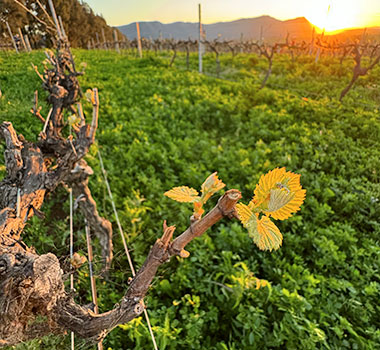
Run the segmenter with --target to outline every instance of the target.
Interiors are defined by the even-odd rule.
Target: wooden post
[[[6,25],[10,36],[15,49],[17,53],[19,53],[16,42],[15,41],[10,27],[7,21],[6,24]]]
[[[67,37],[63,24],[61,16],[58,16],[60,26],[61,32],[62,30],[62,34],[66,39]]]
[[[98,32],[96,32],[96,42],[97,48],[100,48],[100,41]]]
[[[312,36],[312,38],[309,51],[309,55],[311,55],[314,49],[315,33],[315,27],[313,27]]]
[[[115,49],[120,55],[120,49],[118,41],[118,37],[116,29],[114,29],[113,33],[114,35],[114,39]]]
[[[318,63],[320,56],[321,52],[321,48],[319,46],[318,48],[315,59],[315,63]],[[324,37],[324,29],[321,36],[321,43]]]
[[[63,37],[60,27],[55,10],[52,0],[48,0],[49,5],[54,22],[56,27],[59,39],[62,39]]]
[[[29,39],[27,34],[25,34],[24,37],[25,42],[29,53],[30,52],[32,51],[32,50]]]
[[[153,39],[151,35],[149,38],[149,51],[153,51]]]
[[[25,43],[24,38],[22,33],[21,28],[18,28],[18,33],[20,37],[20,39],[22,43],[23,47],[26,52],[28,51]]]
[[[138,47],[139,57],[142,58],[142,49],[141,40],[140,31],[139,22],[136,22],[137,38]]]
[[[317,55],[316,53],[315,63],[318,63],[320,56],[321,52],[321,48],[319,47],[318,46]],[[325,27],[322,32],[321,39],[321,43],[323,42],[325,31]]]
[[[74,243],[73,222],[73,197],[72,188],[69,189],[70,210],[70,219],[69,223],[70,235],[70,257],[71,261],[73,260],[74,248]],[[73,294],[74,290],[74,273],[70,274],[70,290]],[[75,341],[74,332],[71,332],[71,350],[75,350]],[[71,133],[71,125],[70,127],[70,135]],[[50,3],[51,0],[49,0]]]
[[[103,44],[103,48],[107,50],[108,50],[107,44],[106,41],[105,33],[104,28],[102,28],[102,32]]]
[[[87,244],[88,262],[89,269],[90,275],[90,282],[91,288],[92,300],[94,307],[94,312],[95,314],[99,314],[97,295],[96,283],[93,270],[93,253],[91,241],[90,230],[90,229],[86,219],[85,221],[85,225],[86,239]],[[97,345],[98,350],[102,350],[104,345],[100,341]]]
[[[365,44],[366,38],[366,36],[367,28],[364,28],[360,41],[359,45],[361,45]]]
[[[159,34],[159,51],[162,52],[162,39],[163,41],[162,31],[160,31]]]
[[[199,61],[199,73],[202,73],[203,69],[202,54],[203,56],[202,48],[203,44],[202,43],[203,35],[202,31],[201,14],[201,4],[198,4],[199,20],[199,43],[198,47]]]

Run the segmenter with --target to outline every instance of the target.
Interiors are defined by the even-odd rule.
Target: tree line
[[[0,3],[0,41],[6,41],[10,43],[9,32],[7,28],[7,21],[12,31],[13,35],[17,37],[18,28],[22,29],[23,33],[28,35],[33,48],[50,47],[54,45],[54,26],[48,13],[48,0],[2,0]],[[100,15],[95,13],[85,1],[73,0],[55,0],[55,8],[62,20],[63,26],[70,41],[71,47],[87,47],[88,38],[92,36],[97,32],[104,33],[106,40],[111,40],[115,29],[106,24],[106,20]],[[116,29],[119,38],[124,37],[122,33]]]

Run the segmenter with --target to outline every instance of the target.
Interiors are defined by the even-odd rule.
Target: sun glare
[[[361,2],[357,0],[320,0],[316,1],[310,1],[309,13],[306,16],[307,19],[321,30],[325,29],[328,32],[336,31],[349,28],[357,27],[362,25],[360,16],[361,10]]]

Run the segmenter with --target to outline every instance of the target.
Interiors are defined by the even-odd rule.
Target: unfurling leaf
[[[260,177],[259,184],[255,186],[254,197],[249,206],[274,218],[282,220],[289,218],[294,213],[299,210],[305,198],[306,190],[302,189],[300,182],[300,175],[290,172],[286,172],[286,168],[277,168]]]
[[[201,189],[202,193],[202,196],[199,196],[197,191],[194,189],[186,186],[176,187],[168,191],[163,194],[174,200],[181,202],[190,202],[194,204],[194,213],[193,215],[195,220],[200,220],[204,212],[203,206],[210,197],[226,185],[218,178],[216,171],[208,177],[202,185]]]
[[[282,242],[282,234],[274,223],[266,216],[264,216],[259,220],[259,213],[254,213],[249,206],[241,203],[236,205],[236,209],[239,217],[245,228],[247,228],[250,237],[253,238],[254,243],[262,250],[277,250],[281,246]]]
[[[257,228],[257,234],[253,238],[256,245],[262,250],[270,250],[270,251],[279,249],[282,244],[283,237],[277,226],[266,216],[264,216],[258,221]]]
[[[204,203],[214,194],[226,186],[225,185],[219,178],[218,179],[217,172],[215,172],[208,177],[202,185],[201,188],[203,203]]]
[[[179,202],[188,202],[192,203],[199,199],[198,193],[195,189],[187,187],[188,186],[183,186],[179,187],[175,187],[172,189],[164,193],[164,195],[170,198]]]
[[[246,205],[242,203],[238,203],[235,207],[238,213],[239,218],[243,225],[249,232],[257,229],[257,220],[258,222],[257,214],[253,213],[249,206]]]

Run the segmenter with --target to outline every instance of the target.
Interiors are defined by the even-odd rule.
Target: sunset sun
[[[321,30],[325,29],[327,33],[334,31],[366,25],[368,23],[363,23],[363,19],[361,15],[363,4],[356,0],[322,0],[318,1],[314,1],[310,7],[306,17],[310,22]]]

